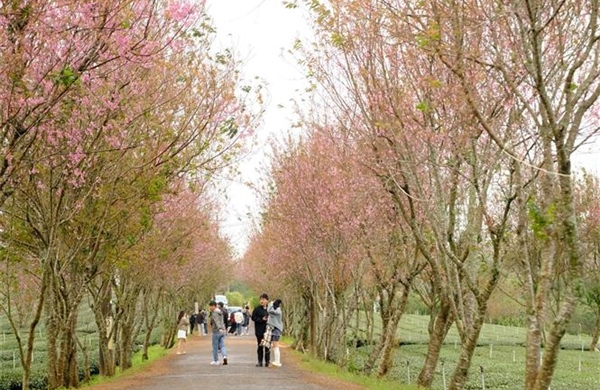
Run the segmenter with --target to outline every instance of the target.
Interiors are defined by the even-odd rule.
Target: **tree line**
[[[228,51],[217,52],[212,46],[215,32],[201,2],[129,0],[65,1],[28,0],[0,2],[0,221],[0,314],[6,317],[18,342],[18,353],[23,369],[23,389],[29,388],[36,330],[43,326],[47,342],[48,389],[78,387],[82,344],[76,333],[81,306],[90,304],[99,333],[99,368],[101,375],[114,375],[117,366],[122,370],[130,367],[135,338],[142,331],[147,335],[142,348],[145,354],[152,336],[160,332],[162,346],[171,347],[176,330],[176,313],[201,297],[207,298],[215,291],[233,256],[229,242],[219,233],[219,206],[213,181],[216,174],[224,174],[238,153],[256,115],[248,104],[255,98],[252,88],[240,88],[239,64]]]
[[[508,294],[525,315],[526,324],[524,389],[549,389],[559,353],[561,340],[577,306],[588,305],[596,319],[590,351],[596,348],[599,332],[598,264],[600,244],[599,177],[574,167],[574,155],[596,139],[599,131],[600,55],[598,1],[457,1],[332,1],[286,1],[287,8],[297,8],[311,17],[315,39],[295,42],[294,52],[310,78],[308,103],[298,115],[303,135],[274,149],[264,194],[264,214],[242,263],[254,285],[286,297],[289,327],[300,347],[343,366],[348,364],[346,351],[363,322],[361,337],[376,343],[362,370],[383,377],[391,370],[397,328],[411,295],[418,296],[430,311],[428,351],[417,380],[420,386],[430,387],[448,329],[455,325],[460,338],[460,354],[448,388],[463,389],[490,301],[502,286],[509,286]],[[373,334],[374,315],[381,317],[381,333]]]

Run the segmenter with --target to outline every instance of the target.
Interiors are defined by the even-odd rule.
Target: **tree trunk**
[[[48,376],[48,390],[54,390],[62,386],[62,374],[58,368],[57,337],[58,332],[57,329],[56,320],[51,313],[48,316],[46,323],[47,341],[47,357],[46,357]]]
[[[78,317],[78,310],[83,295],[80,288],[65,285],[67,281],[51,272],[46,306],[48,343],[47,347],[48,361],[48,390],[54,390],[60,387],[79,387],[79,373],[77,361],[77,348],[76,329]]]
[[[592,332],[592,338],[591,342],[589,346],[589,351],[593,353],[596,349],[600,336],[600,311],[596,311],[596,319],[594,328]]]
[[[538,370],[535,385],[531,388],[534,390],[549,390],[551,382],[560,349],[560,342],[566,331],[566,325],[572,314],[577,303],[576,295],[568,292],[565,299],[565,303],[553,323],[544,350],[544,354],[541,366]]]
[[[110,347],[111,342],[109,338],[104,335],[99,339],[99,374],[102,376],[110,377],[115,374],[115,370],[114,349]]]
[[[318,316],[317,309],[314,297],[312,294],[308,302],[309,306],[310,326],[310,351],[312,356],[317,356],[317,336],[316,338],[317,332],[317,326]]]
[[[442,301],[440,309],[436,317],[435,318],[434,325],[430,333],[427,355],[423,366],[419,375],[417,384],[422,387],[429,388],[432,384],[436,368],[444,341],[452,323],[450,307],[445,301]]]
[[[61,345],[61,349],[60,353],[64,356],[64,363],[63,367],[64,371],[63,378],[64,378],[63,387],[69,388],[74,387],[79,387],[79,368],[77,360],[77,344],[76,335],[77,315],[72,314],[64,330]]]
[[[109,377],[115,375],[115,364],[112,344],[113,336],[113,320],[111,302],[112,289],[109,280],[103,279],[100,286],[93,290],[91,286],[90,289],[94,299],[92,306],[95,321],[99,334],[98,354],[99,358],[99,375]]]
[[[381,335],[377,344],[370,354],[364,366],[364,372],[368,375],[373,372],[379,363],[377,370],[377,376],[381,377],[389,371],[391,364],[392,350],[399,321],[404,313],[406,303],[408,299],[409,289],[405,287],[402,291],[402,295],[397,299],[393,287],[390,292],[384,289],[380,290],[381,303],[380,308],[380,312],[382,323]],[[386,303],[385,296],[389,296]]]
[[[398,328],[398,324],[404,313],[408,300],[409,288],[404,288],[400,300],[394,309],[392,309],[392,315],[388,324],[385,330],[386,337],[385,335],[381,353],[382,360],[378,370],[377,375],[380,378],[388,374],[392,367],[393,363],[393,353],[395,349],[396,333]]]
[[[20,338],[18,332],[14,331],[18,341],[21,362],[23,367],[22,386],[22,390],[28,390],[30,386],[31,374],[31,369],[33,358],[35,335],[35,331],[40,321],[44,306],[46,293],[48,284],[48,276],[47,272],[43,272],[40,292],[35,306],[34,315],[29,327],[28,334],[27,347],[25,351],[23,351]]]
[[[120,335],[118,344],[119,364],[121,371],[131,368],[132,364],[133,346],[133,337],[134,331],[133,320],[129,319],[122,323],[120,329]]]
[[[153,330],[155,326],[158,314],[157,305],[157,300],[152,298],[145,295],[143,299],[143,310],[144,322],[146,325],[146,331],[142,347],[142,360],[144,361],[149,360],[148,351]],[[152,306],[152,310],[148,308]],[[202,326],[200,323],[198,326]]]
[[[478,315],[473,322],[466,341],[461,347],[460,353],[457,365],[454,371],[449,388],[449,390],[459,390],[463,389],[467,380],[469,370],[476,345],[485,319],[486,307],[482,307],[479,311]]]

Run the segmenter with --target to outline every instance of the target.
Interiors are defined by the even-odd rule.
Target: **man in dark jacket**
[[[263,357],[264,359],[264,366],[268,368],[270,361],[270,348],[261,345],[266,329],[266,326],[268,317],[267,306],[269,298],[267,294],[262,294],[260,297],[260,305],[253,310],[251,317],[255,324],[255,334],[258,346],[257,350],[258,360],[257,367],[263,367]]]

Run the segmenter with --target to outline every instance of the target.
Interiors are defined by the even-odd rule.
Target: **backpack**
[[[239,312],[235,312],[234,315],[235,322],[238,324],[242,324],[244,321],[244,316],[241,312],[237,311]]]
[[[228,327],[229,323],[229,316],[227,310],[228,309],[222,308],[221,310],[224,324],[226,328]]]

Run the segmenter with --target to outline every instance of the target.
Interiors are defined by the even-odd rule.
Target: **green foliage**
[[[537,238],[544,239],[548,238],[546,231],[546,229],[552,225],[555,221],[556,207],[555,205],[551,205],[545,212],[538,207],[531,198],[527,203],[528,211],[528,215],[531,222],[531,227]]]
[[[64,86],[68,87],[74,84],[78,79],[76,72],[68,66],[64,68],[60,72],[53,74],[53,80],[55,84]]]
[[[407,304],[406,311],[410,313],[417,313],[425,315],[429,314],[429,309],[423,302],[423,300],[414,295],[410,295]]]
[[[429,102],[425,101],[421,101],[423,102],[419,102],[416,106],[416,109],[425,113],[430,112],[431,110],[431,108]]]
[[[153,177],[150,181],[147,187],[146,194],[147,198],[152,201],[159,201],[165,190],[167,186],[167,181],[165,177],[161,175]]]
[[[500,316],[494,320],[494,323],[498,325],[513,327],[522,327],[526,326],[526,318],[523,316]]]
[[[22,377],[23,373],[20,368],[8,368],[7,364],[5,362],[0,368],[0,390],[5,390],[22,389]],[[47,370],[44,361],[37,365],[32,370],[30,380],[30,389],[35,390],[47,390],[48,382]]]
[[[223,52],[222,52],[215,54],[215,59],[216,63],[223,65],[226,65],[231,62],[233,57],[231,51],[227,49]]]
[[[438,43],[441,38],[441,33],[439,25],[436,23],[431,23],[425,31],[421,34],[417,36],[417,42],[418,46],[422,48],[426,48]]]
[[[245,298],[241,293],[237,292],[227,292],[226,295],[228,302],[229,306],[241,306],[246,302]]]
[[[343,47],[345,41],[342,35],[338,33],[333,33],[331,37],[332,45],[335,47],[339,47],[337,48]]]
[[[238,133],[239,129],[237,124],[235,120],[235,118],[229,118],[225,120],[220,124],[220,131],[221,133],[226,135],[227,137],[231,139],[235,137]]]
[[[145,231],[149,231],[151,228],[153,219],[151,210],[147,207],[142,207],[140,211],[140,224],[143,228]],[[133,244],[136,240],[137,242],[137,237],[134,236],[129,238],[129,242]]]
[[[22,373],[20,370],[10,369],[4,369],[4,368],[0,370],[0,389],[12,390],[13,389],[20,389],[22,381]],[[33,385],[31,388],[34,389]]]

